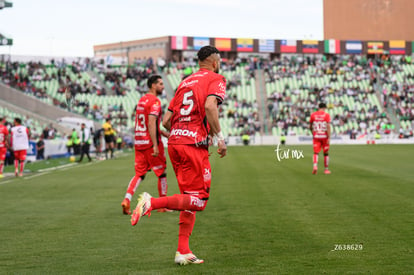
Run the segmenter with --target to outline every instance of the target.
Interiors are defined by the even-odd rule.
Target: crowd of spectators
[[[308,134],[308,118],[320,101],[326,102],[331,116],[335,134],[348,135],[352,138],[376,132],[386,135],[393,132],[406,133],[412,132],[414,120],[414,70],[405,68],[411,65],[411,57],[390,57],[385,55],[379,58],[362,56],[318,55],[307,56],[299,55],[285,55],[271,60],[259,58],[240,58],[223,60],[221,72],[227,79],[227,99],[220,109],[220,117],[229,121],[229,135],[255,134],[262,132],[264,125],[280,129],[285,135]],[[53,104],[79,112],[85,116],[99,121],[107,117],[112,117],[120,126],[127,127],[128,123],[134,116],[134,110],[127,110],[123,103],[112,104],[108,106],[83,100],[79,95],[86,94],[94,94],[105,97],[110,93],[124,98],[132,91],[142,94],[146,92],[146,78],[160,69],[167,74],[180,74],[180,79],[197,70],[196,59],[186,57],[183,62],[166,61],[159,57],[156,61],[149,59],[136,59],[132,66],[106,66],[102,63],[96,63],[88,59],[76,61],[68,64],[63,60],[59,62],[52,61],[49,65],[34,62],[24,63],[0,62],[0,76],[2,82],[39,98],[51,98]],[[239,93],[241,87],[256,91],[255,80],[257,69],[263,69],[266,83],[284,83],[276,89],[267,92],[267,101],[264,107],[267,115],[261,123],[258,113],[261,108],[254,97],[247,97]],[[50,85],[38,85],[38,82],[50,83],[57,82],[57,90],[55,94],[48,91]],[[392,121],[393,115],[401,122],[401,130],[397,129]],[[379,87],[383,87],[382,96],[377,97]],[[92,70],[97,74],[91,76],[88,72]],[[292,81],[298,85],[289,85]]]
[[[71,111],[79,113],[89,118],[99,121],[106,117],[111,117],[117,120],[120,125],[126,125],[127,120],[133,115],[126,111],[122,103],[103,106],[103,104],[91,103],[81,96],[87,94],[105,96],[111,94],[119,96],[125,96],[129,91],[134,90],[142,94],[146,92],[146,80],[149,75],[154,73],[154,66],[152,60],[137,60],[134,66],[130,67],[124,66],[106,66],[102,63],[91,62],[88,58],[84,60],[74,61],[68,65],[64,60],[58,62],[52,61],[47,65],[40,62],[31,62],[25,63],[13,62],[6,62],[0,63],[0,81],[25,93],[36,97],[40,99],[45,99],[52,104]],[[126,85],[126,81],[132,79],[137,83],[136,87],[131,87]],[[96,72],[96,74],[87,74],[91,70]],[[101,83],[96,77],[101,77]]]
[[[411,58],[384,58],[378,59],[361,56],[338,56],[334,55],[329,57],[323,56],[296,56],[277,58],[272,61],[267,61],[262,64],[266,75],[267,82],[272,83],[287,79],[293,79],[300,84],[296,87],[290,87],[287,83],[282,89],[273,91],[268,98],[267,107],[271,126],[281,128],[286,135],[295,134],[287,131],[299,126],[305,132],[308,127],[308,120],[311,112],[315,110],[319,102],[323,101],[327,103],[329,111],[332,115],[332,123],[335,129],[334,134],[348,134],[351,138],[376,132],[386,135],[392,133],[388,129],[394,127],[391,122],[391,118],[386,109],[382,108],[381,104],[376,104],[375,98],[378,98],[376,91],[380,84],[386,84],[393,89],[384,89],[383,106],[391,104],[398,114],[403,114],[407,117],[400,117],[413,121],[413,117],[408,117],[413,111],[413,97],[411,93],[414,86],[406,80],[413,79],[413,74],[405,74],[400,83],[395,74],[403,71],[403,66],[411,63]],[[344,102],[349,100],[353,103]],[[340,112],[335,111],[338,107]]]

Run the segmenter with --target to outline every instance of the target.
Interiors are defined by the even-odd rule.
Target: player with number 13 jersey
[[[153,75],[148,78],[147,84],[149,89],[148,93],[141,98],[136,106],[135,129],[135,174],[130,181],[128,185],[125,197],[121,204],[124,214],[128,215],[131,214],[130,207],[131,200],[136,190],[145,177],[150,168],[155,173],[158,178],[158,189],[160,197],[166,197],[168,188],[166,174],[166,160],[164,146],[161,139],[161,135],[168,137],[168,133],[160,130],[160,125],[162,113],[161,103],[159,97],[164,89],[164,84],[160,75]],[[159,213],[169,211],[166,209],[159,209]]]
[[[154,147],[153,145],[147,125],[149,120],[149,115],[155,116],[157,121],[156,126],[156,137],[158,144],[161,144],[161,140],[160,121],[162,120],[162,116],[161,103],[158,97],[152,94],[148,93],[141,98],[138,103],[136,108],[135,127],[135,150],[143,150]]]

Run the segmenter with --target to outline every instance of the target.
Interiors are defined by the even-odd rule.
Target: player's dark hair
[[[219,53],[218,49],[212,46],[208,45],[203,47],[198,51],[197,56],[199,61],[203,61],[207,59],[210,55],[215,54],[219,54]]]
[[[152,84],[157,83],[159,79],[161,79],[163,78],[159,75],[153,75],[149,77],[147,83],[149,89],[151,89],[152,85]]]
[[[16,117],[15,120],[18,124],[21,124],[22,123],[21,119]]]
[[[326,108],[327,107],[325,103],[323,103],[323,102],[319,104],[319,108]]]

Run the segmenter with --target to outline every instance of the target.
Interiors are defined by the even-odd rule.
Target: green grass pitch
[[[220,159],[216,153],[210,156],[213,174],[211,195],[205,211],[198,214],[190,245],[196,255],[205,260],[205,264],[180,267],[174,264],[178,230],[178,212],[168,213],[153,212],[151,218],[145,217],[134,227],[130,226],[130,217],[122,215],[121,204],[128,183],[134,172],[132,153],[107,161],[80,164],[58,170],[38,172],[19,178],[5,178],[0,180],[0,274],[413,274],[414,270],[414,145],[380,145],[338,146],[332,145],[330,153],[331,175],[324,175],[322,153],[319,158],[319,174],[312,175],[312,146],[288,146],[290,158],[278,161],[274,146],[252,147],[230,147],[226,158]],[[139,193],[145,191],[157,196],[156,178],[151,171],[139,187],[134,198],[133,207]],[[169,195],[178,192],[177,183],[168,161]],[[27,169],[36,170],[48,165],[43,162],[39,164],[27,165]],[[292,150],[303,151],[303,157],[292,159]]]

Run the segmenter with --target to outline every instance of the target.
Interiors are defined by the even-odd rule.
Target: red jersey
[[[171,121],[171,128],[169,140],[169,144],[191,144],[195,145],[208,146],[208,135],[210,127],[208,126],[205,110],[205,103],[208,96],[216,96],[220,105],[225,97],[226,83],[226,79],[221,75],[205,69],[200,70],[183,80],[178,87],[175,96],[171,101],[168,110],[172,112]]]
[[[6,140],[9,134],[8,128],[5,126],[0,124],[0,148],[2,148],[6,147]]]
[[[145,94],[139,101],[137,105],[136,111],[135,126],[135,150],[144,150],[153,147],[148,127],[149,115],[157,116],[156,127],[156,132],[158,143],[159,145],[161,142],[160,127],[161,115],[162,117],[161,103],[159,99],[155,95],[151,94]]]
[[[330,115],[322,110],[319,110],[311,114],[310,121],[311,126],[312,124],[312,130],[313,138],[318,139],[323,139],[328,138],[328,126],[331,121]]]

